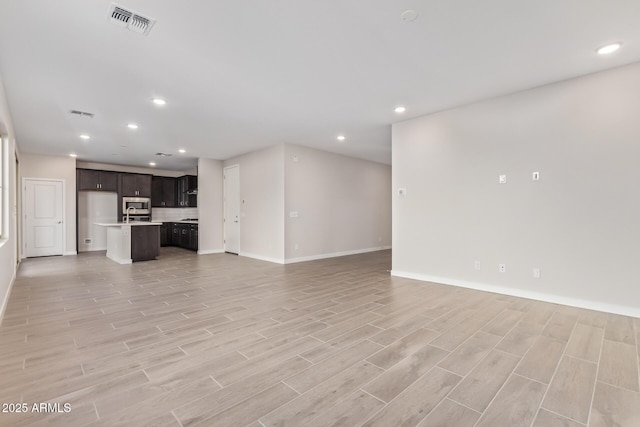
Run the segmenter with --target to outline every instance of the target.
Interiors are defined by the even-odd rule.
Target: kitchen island
[[[106,256],[112,260],[120,264],[130,264],[136,261],[144,261],[156,259],[159,254],[160,248],[160,226],[163,224],[159,222],[141,222],[96,223],[96,225],[107,227],[107,251]]]

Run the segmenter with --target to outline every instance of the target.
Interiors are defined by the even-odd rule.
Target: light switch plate
[[[507,178],[506,174],[503,174],[499,175],[499,183],[502,184],[506,184],[507,182]]]

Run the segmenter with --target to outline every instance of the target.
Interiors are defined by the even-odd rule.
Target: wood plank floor
[[[53,425],[58,426],[385,426],[640,426],[639,319],[389,276],[391,253],[386,251],[283,266],[226,254],[200,256],[177,248],[163,248],[160,260],[124,266],[109,261],[102,252],[23,261],[0,330],[0,400],[8,411],[26,403],[28,413],[0,413],[1,426]],[[43,412],[32,412],[34,403],[51,403]]]

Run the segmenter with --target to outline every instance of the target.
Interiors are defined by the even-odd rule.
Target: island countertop
[[[107,228],[107,251],[106,256],[112,260],[120,264],[130,264],[134,261],[146,261],[155,259],[159,255],[160,245],[160,230],[161,222],[155,222],[136,221],[132,222],[94,223],[99,226],[103,226]]]
[[[162,225],[162,222],[137,221],[133,221],[135,222],[128,222],[130,223],[125,222],[109,223],[95,223],[95,225],[109,227],[113,227],[128,226],[126,225],[133,226],[149,226],[153,225],[157,226]]]

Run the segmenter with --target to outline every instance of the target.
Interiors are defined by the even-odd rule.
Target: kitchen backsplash
[[[163,222],[167,222],[176,221],[187,218],[198,218],[198,208],[157,208],[153,207],[152,210],[152,221]]]

